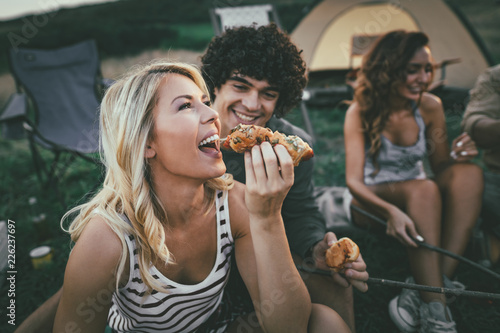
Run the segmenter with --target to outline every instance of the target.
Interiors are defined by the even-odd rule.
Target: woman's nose
[[[207,105],[204,104],[203,108],[202,117],[202,123],[211,122],[212,122],[218,119],[219,117],[219,115],[217,111],[211,107]]]
[[[429,81],[431,73],[425,70],[425,69],[422,69],[419,73],[419,74],[418,78],[420,82],[425,83],[427,83]]]

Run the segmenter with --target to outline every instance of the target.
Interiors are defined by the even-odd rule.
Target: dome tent
[[[359,66],[361,56],[376,37],[389,31],[399,29],[424,32],[429,36],[432,53],[436,63],[451,59],[461,58],[459,62],[446,68],[446,86],[468,89],[472,87],[480,73],[493,64],[492,59],[485,48],[482,41],[465,19],[454,7],[442,0],[397,0],[385,1],[363,0],[325,0],[320,2],[304,17],[291,34],[292,39],[303,51],[303,55],[312,77],[318,74],[330,74],[336,72],[346,73],[349,69]],[[440,75],[438,71],[436,78]]]

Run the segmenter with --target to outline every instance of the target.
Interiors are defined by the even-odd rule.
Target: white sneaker
[[[443,275],[443,284],[445,288],[451,289],[466,290],[465,285],[458,281],[453,281],[449,279],[446,275]],[[451,294],[447,294],[445,295],[446,299],[446,302],[448,305],[454,302],[457,298],[457,296]]]
[[[458,281],[452,280],[450,280],[447,276],[443,274],[443,283],[445,288],[451,289],[455,289],[466,290],[465,285]]]
[[[420,306],[420,333],[457,333],[456,324],[453,320],[452,315],[448,307],[437,301],[426,303],[422,303]]]
[[[420,315],[419,311],[421,300],[418,291],[410,289],[403,289],[400,295],[393,298],[389,304],[389,314],[391,319],[398,328],[400,330],[404,332],[415,332],[418,328]],[[408,277],[405,282],[408,283],[415,283],[413,277]]]

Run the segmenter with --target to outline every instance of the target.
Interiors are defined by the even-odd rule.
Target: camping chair
[[[98,153],[98,121],[100,98],[100,64],[95,40],[88,40],[70,46],[51,50],[29,49],[22,48],[9,50],[8,55],[11,71],[15,80],[17,91],[10,99],[1,117],[2,125],[8,131],[2,131],[8,138],[19,137],[19,127],[23,126],[28,138],[31,152],[38,179],[44,188],[54,186],[57,192],[57,179],[61,177],[75,158],[80,157],[94,164],[98,161],[89,154]],[[39,147],[49,150],[54,154],[51,162],[47,162],[48,157],[42,157]],[[61,161],[62,154],[69,154],[67,161]],[[33,105],[32,114],[29,110],[28,105]]]
[[[279,18],[274,6],[270,4],[265,4],[263,5],[244,6],[234,7],[212,8],[209,12],[215,34],[220,35],[228,28],[243,26],[249,26],[254,25],[259,26],[266,25],[273,22],[279,27],[281,28]]]

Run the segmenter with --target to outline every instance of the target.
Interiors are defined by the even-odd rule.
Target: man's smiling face
[[[237,74],[233,74],[220,88],[215,88],[214,92],[216,97],[214,102],[213,107],[219,114],[221,122],[221,137],[228,135],[230,130],[239,124],[251,124],[260,126],[264,126],[272,116],[279,97],[279,92],[277,87],[273,87],[265,80],[259,80],[246,76]]]

